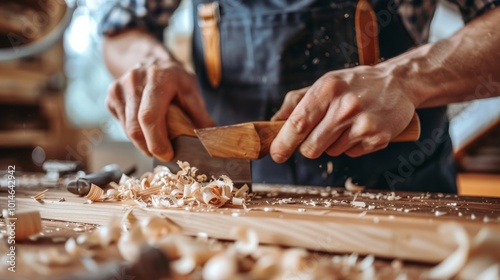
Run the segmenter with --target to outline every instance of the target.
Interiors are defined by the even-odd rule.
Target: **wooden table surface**
[[[331,254],[350,254],[354,252],[363,255],[372,254],[381,259],[389,260],[384,263],[390,267],[391,261],[397,259],[412,263],[416,262],[427,267],[444,259],[456,248],[453,239],[439,234],[439,228],[449,223],[458,224],[466,230],[471,237],[484,227],[500,234],[500,198],[461,197],[456,195],[442,194],[376,191],[372,190],[356,193],[337,188],[299,187],[256,184],[250,200],[246,202],[246,207],[229,205],[218,209],[197,206],[173,209],[139,208],[136,203],[124,202],[101,202],[86,204],[86,199],[64,191],[50,190],[42,201],[37,201],[31,198],[36,192],[18,190],[16,199],[18,210],[38,210],[46,221],[51,220],[66,224],[82,223],[100,225],[106,224],[113,218],[121,217],[130,207],[138,207],[133,212],[138,218],[153,214],[164,216],[181,226],[183,234],[194,235],[203,232],[216,239],[230,240],[229,232],[234,225],[250,227],[257,232],[262,243],[267,244],[307,248],[312,252]],[[1,194],[0,202],[5,203],[6,197]]]

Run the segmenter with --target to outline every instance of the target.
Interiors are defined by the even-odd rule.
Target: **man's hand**
[[[131,70],[113,82],[110,87],[106,104],[113,116],[119,120],[127,135],[138,148],[148,155],[153,155],[161,160],[168,161],[173,157],[173,151],[168,137],[165,117],[170,103],[174,101],[191,117],[196,127],[206,127],[215,125],[205,109],[204,103],[199,93],[195,77],[187,72],[177,63],[168,62],[164,63],[155,62],[148,65],[141,65]]]
[[[272,144],[270,152],[273,159],[277,162],[285,162],[297,148],[306,158],[317,158],[324,152],[332,156],[337,156],[343,153],[353,157],[369,153],[385,148],[389,143],[391,139],[399,135],[406,127],[412,118],[415,108],[415,98],[409,94],[395,78],[377,67],[367,66],[360,66],[355,68],[329,72],[315,82],[311,87],[289,92],[280,110],[273,116],[273,120],[286,120],[285,124]]]
[[[213,126],[214,123],[205,108],[204,102],[200,94],[195,77],[186,71],[168,52],[159,41],[143,30],[137,29],[135,30],[128,30],[115,36],[105,37],[104,46],[104,57],[109,70],[117,78],[109,87],[106,104],[112,115],[119,120],[127,135],[138,148],[148,155],[152,155],[163,161],[170,161],[174,155],[167,133],[167,128],[165,119],[169,105],[174,102],[181,107],[198,128]]]
[[[500,46],[500,33],[497,27],[500,23],[500,8],[494,8],[475,18],[449,39],[418,47],[375,66],[363,66],[327,73],[309,88],[290,92],[286,97],[283,106],[272,119],[277,120],[287,120],[271,146],[270,151],[272,158],[277,162],[285,162],[297,148],[305,157],[314,158],[320,156],[322,152],[335,156],[345,153],[353,157],[376,151],[387,146],[390,140],[400,134],[409,123],[416,108],[434,107],[467,100],[500,96],[500,73],[498,44]]]

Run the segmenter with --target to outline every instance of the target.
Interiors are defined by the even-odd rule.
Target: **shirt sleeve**
[[[147,30],[160,40],[163,38],[163,30],[168,24],[170,18],[179,5],[181,0],[117,0],[108,2],[108,5],[104,9],[106,10],[99,23],[99,32],[103,35],[111,35],[127,29],[140,28]]]
[[[453,3],[457,4],[459,8],[465,23],[482,14],[488,10],[496,7],[500,7],[500,0],[449,0]]]

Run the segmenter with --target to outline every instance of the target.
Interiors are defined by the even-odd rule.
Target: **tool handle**
[[[414,142],[418,140],[420,136],[421,130],[420,122],[418,114],[415,112],[410,122],[406,128],[397,136],[390,141],[393,142]]]
[[[263,157],[269,153],[270,146],[272,142],[277,135],[284,123],[284,121],[279,121],[271,122],[263,121],[261,122],[255,122],[253,123],[256,130],[259,135],[260,141],[260,147],[259,158]],[[408,142],[417,141],[419,138],[421,129],[418,114],[414,113],[413,117],[407,127],[397,136],[389,142]]]
[[[173,140],[179,136],[188,136],[197,137],[194,131],[195,127],[193,123],[189,117],[185,114],[181,108],[174,104],[170,104],[167,113],[166,119],[168,135],[169,139]]]

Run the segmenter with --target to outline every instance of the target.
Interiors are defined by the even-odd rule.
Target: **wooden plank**
[[[248,211],[234,206],[217,209],[208,209],[204,207],[195,207],[189,210],[183,209],[164,209],[142,208],[133,211],[136,216],[143,217],[152,214],[164,215],[181,226],[185,234],[194,235],[200,232],[205,232],[211,237],[221,239],[232,239],[229,235],[230,229],[235,226],[248,226],[257,232],[262,243],[302,247],[315,251],[342,253],[374,254],[379,257],[396,258],[407,260],[434,263],[441,261],[454,250],[455,245],[449,236],[441,236],[438,232],[439,226],[451,222],[460,223],[472,236],[485,227],[500,233],[500,200],[491,199],[483,200],[442,195],[429,197],[425,194],[412,194],[399,200],[383,199],[383,197],[398,197],[399,193],[383,194],[377,198],[370,198],[370,195],[356,195],[356,201],[363,201],[370,205],[376,205],[371,210],[356,208],[347,203],[354,198],[352,193],[342,193],[337,196],[332,195],[337,190],[331,190],[329,198],[319,194],[290,192],[286,194],[271,186],[253,185],[257,191],[254,198],[248,203]],[[84,204],[85,198],[76,197],[66,192],[47,192],[44,202],[40,203],[28,197],[34,193],[17,193],[17,209],[30,210],[39,210],[43,218],[50,219],[98,224],[102,225],[108,223],[110,219],[120,217],[131,207],[129,203],[106,202],[90,204]],[[319,203],[328,199],[339,202],[328,207],[308,204],[314,198]],[[449,215],[438,215],[430,210],[446,206],[451,203]],[[407,212],[398,210],[401,207],[413,207],[417,210]],[[61,197],[66,198],[65,202],[58,202]]]
[[[459,173],[457,180],[459,193],[462,195],[475,196],[479,196],[500,197],[500,174],[492,174],[470,173]]]

